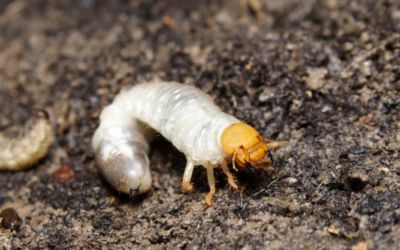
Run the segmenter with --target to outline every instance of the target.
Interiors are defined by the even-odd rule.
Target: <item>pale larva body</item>
[[[177,149],[183,152],[192,164],[205,166],[209,163],[216,167],[227,155],[221,147],[219,138],[223,130],[231,124],[241,122],[237,119],[224,113],[215,105],[210,97],[192,86],[174,83],[149,83],[137,85],[130,89],[122,92],[114,99],[113,103],[103,110],[100,117],[100,125],[93,138],[93,147],[96,152],[99,165],[106,179],[121,192],[130,193],[130,188],[139,188],[139,194],[148,191],[151,186],[151,178],[149,170],[149,161],[146,156],[149,149],[148,140],[143,140],[147,137],[143,133],[147,125],[157,131],[174,144]],[[118,177],[114,178],[115,174],[105,174],[106,171],[113,171],[103,165],[117,167],[113,164],[105,164],[105,162],[117,161],[118,157],[120,162],[122,158],[129,159],[131,166],[129,172],[123,167],[124,171],[116,170]],[[126,185],[120,181],[127,180],[131,179],[131,185]],[[140,154],[142,158],[139,162],[135,156]],[[118,181],[109,181],[110,176]]]
[[[105,108],[100,115],[100,124],[94,135],[92,143],[99,168],[105,179],[119,191],[130,194],[143,193],[151,189],[151,178],[147,154],[149,150],[149,143],[154,136],[150,130],[154,129],[165,137],[179,150],[184,153],[187,159],[187,163],[183,179],[183,189],[193,190],[190,181],[194,166],[201,165],[207,168],[207,173],[211,191],[206,197],[207,205],[212,206],[211,199],[215,191],[215,184],[213,172],[213,168],[221,165],[230,183],[234,188],[238,188],[225,162],[228,158],[238,156],[237,160],[240,165],[255,170],[250,164],[250,158],[246,158],[243,150],[249,147],[250,153],[245,151],[248,156],[260,148],[258,140],[261,138],[256,138],[258,144],[253,143],[246,145],[240,142],[240,147],[229,142],[221,146],[221,138],[228,127],[240,124],[239,127],[248,127],[259,137],[258,133],[251,127],[242,123],[236,118],[221,111],[209,96],[192,86],[171,82],[149,83],[139,84],[128,90],[117,95],[112,104]],[[258,162],[266,162],[263,152]],[[236,155],[239,147],[243,154]],[[236,135],[229,134],[227,138],[236,137]],[[264,146],[265,152],[269,150]],[[243,164],[239,163],[239,157]],[[257,164],[251,160],[251,164]],[[244,140],[248,142],[247,136]]]
[[[32,119],[26,124],[23,133],[15,138],[7,138],[0,134],[0,170],[7,171],[19,171],[30,167],[33,165],[46,155],[50,147],[54,140],[54,128],[48,120],[48,114],[44,111],[37,111]]]
[[[215,105],[210,97],[192,86],[173,83],[160,83],[158,84],[141,84],[120,95],[116,101],[117,105],[125,106],[125,110],[141,121],[147,124],[161,134],[172,143],[175,147],[186,155],[189,160],[193,160],[195,165],[200,165],[205,166],[209,163],[216,165],[220,163],[227,154],[223,150],[221,146],[220,139],[221,135],[225,128],[232,124],[241,122],[233,116],[225,114]]]

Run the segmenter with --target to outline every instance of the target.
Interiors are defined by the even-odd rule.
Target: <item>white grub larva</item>
[[[106,180],[119,191],[130,194],[139,194],[148,191],[151,186],[151,178],[147,153],[149,149],[149,143],[154,136],[153,129],[161,134],[173,144],[176,148],[184,153],[187,159],[187,163],[183,178],[183,189],[194,190],[190,182],[194,166],[201,165],[207,169],[208,182],[211,190],[206,196],[206,202],[208,206],[212,206],[212,198],[215,191],[215,183],[213,169],[221,165],[222,169],[227,176],[229,184],[237,190],[238,186],[228,168],[227,163],[232,160],[234,169],[238,171],[235,162],[242,168],[246,168],[253,172],[258,168],[263,168],[262,163],[272,163],[272,157],[268,148],[277,148],[285,142],[264,141],[263,138],[251,127],[241,122],[236,118],[221,111],[209,96],[192,86],[171,82],[163,83],[149,83],[139,84],[128,90],[117,95],[112,104],[105,108],[100,115],[100,124],[94,135],[92,143],[96,154],[96,159],[100,170]]]
[[[54,140],[54,130],[52,125],[49,121],[47,112],[42,110],[35,110],[34,117],[26,124],[24,129],[18,137],[14,138],[7,138],[0,134],[0,170],[7,171],[17,171],[27,169],[36,163],[45,156]]]

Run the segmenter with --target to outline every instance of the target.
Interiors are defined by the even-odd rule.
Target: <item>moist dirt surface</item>
[[[1,2],[0,7],[0,129],[4,136],[20,138],[25,124],[31,119],[35,108],[46,109],[54,126],[56,138],[47,156],[30,169],[18,172],[0,172],[0,212],[10,207],[16,210],[14,228],[0,227],[0,248],[7,249],[353,249],[400,249],[400,113],[400,2],[393,0],[369,0],[361,1],[339,0],[280,0],[192,1],[176,0],[154,1],[128,1],[70,0],[64,1],[18,0]],[[98,115],[121,90],[138,83],[151,81],[175,81],[194,85],[210,95],[221,109],[254,127],[263,137],[289,143],[273,151],[274,163],[268,172],[259,171],[255,174],[243,171],[235,174],[241,187],[239,191],[231,189],[221,169],[216,169],[217,190],[212,209],[206,206],[204,198],[209,190],[205,168],[197,166],[192,177],[194,192],[187,192],[180,187],[185,165],[185,157],[160,135],[153,144],[150,155],[153,186],[151,191],[135,199],[119,193],[106,183],[97,170],[91,145],[92,136],[99,122]]]

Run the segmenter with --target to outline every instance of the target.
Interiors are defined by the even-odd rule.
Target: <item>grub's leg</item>
[[[206,202],[209,207],[211,207],[213,206],[212,202],[212,198],[215,193],[215,182],[213,170],[214,169],[213,165],[209,164],[208,163],[207,169],[208,183],[210,188],[210,192],[206,195]]]
[[[195,162],[189,158],[187,158],[187,163],[184,174],[183,179],[182,187],[186,190],[191,191],[193,191],[193,187],[190,183],[191,178],[193,171]]]
[[[234,153],[232,161],[233,168],[237,173],[238,171],[238,170],[235,165],[235,162],[237,153]]]
[[[226,175],[227,175],[229,184],[234,188],[237,189],[239,188],[237,184],[235,182],[233,175],[231,174],[225,161],[223,160],[221,163],[222,170],[223,170]]]

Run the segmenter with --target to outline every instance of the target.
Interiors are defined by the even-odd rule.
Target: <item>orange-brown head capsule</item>
[[[224,151],[228,154],[233,156],[236,161],[239,165],[248,169],[253,173],[257,167],[257,164],[272,162],[272,155],[270,154],[268,145],[264,142],[262,138],[256,130],[250,126],[246,124],[242,123],[237,123],[231,125],[224,130],[221,137],[221,145]],[[286,142],[272,142],[275,143],[273,147],[278,147]]]

